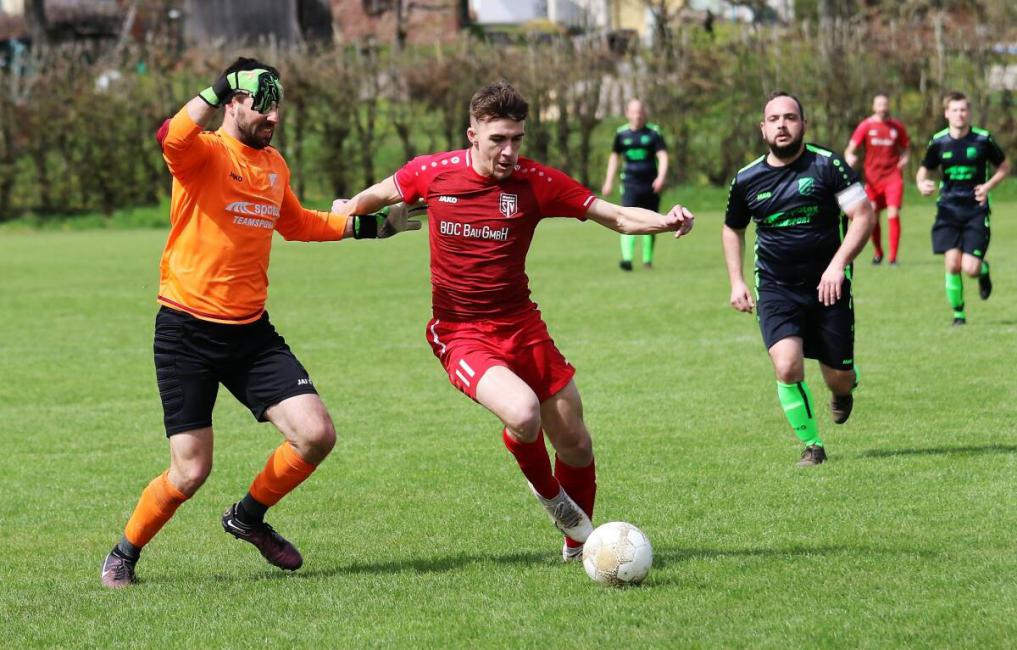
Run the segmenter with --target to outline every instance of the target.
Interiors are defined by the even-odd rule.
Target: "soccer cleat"
[[[877,265],[877,266],[881,264],[883,260],[883,256],[881,255],[874,255],[872,259],[872,265]]]
[[[955,317],[953,320],[952,325],[956,327],[957,326],[962,326],[966,325],[966,319],[963,317]]]
[[[280,535],[268,524],[263,522],[256,525],[248,525],[239,521],[236,516],[237,504],[232,504],[224,513],[222,519],[222,525],[225,532],[240,540],[246,541],[254,545],[269,563],[281,569],[294,571],[302,566],[302,558],[299,552],[293,545]]]
[[[644,270],[653,270],[653,263],[651,262],[645,262],[643,265]]]
[[[632,262],[627,260],[622,260],[619,264],[620,269],[624,271],[632,271],[633,267]]]
[[[899,266],[899,262],[896,260],[890,260],[888,264],[889,264],[890,267],[897,267]]]
[[[979,295],[982,300],[986,300],[990,297],[993,287],[988,268],[988,262],[983,262],[986,267],[986,272],[980,275],[978,279],[979,289]]]
[[[135,573],[136,560],[132,561],[122,555],[118,549],[115,547],[106,557],[103,564],[101,572],[101,579],[103,586],[112,589],[119,589],[129,586],[137,581]]]
[[[853,406],[853,395],[849,393],[846,395],[833,395],[830,404],[830,408],[833,421],[837,424],[842,424],[847,421],[851,414]]]
[[[562,560],[567,563],[576,560],[581,560],[584,547],[583,545],[571,547],[565,542],[562,549]]]
[[[530,489],[537,498],[557,528],[568,537],[577,542],[584,542],[594,530],[589,518],[564,490],[560,488],[558,495],[551,499],[545,499],[535,490],[531,483]]]
[[[805,448],[797,465],[798,468],[815,466],[821,464],[826,461],[826,455],[825,450],[822,446],[816,445],[810,445]]]

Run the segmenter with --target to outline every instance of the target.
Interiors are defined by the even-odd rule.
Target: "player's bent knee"
[[[175,462],[171,467],[169,478],[171,483],[181,492],[189,497],[194,495],[209,477],[212,467],[212,459],[204,460],[195,459],[183,462]]]
[[[330,453],[336,444],[337,435],[331,419],[326,417],[307,425],[298,434],[300,446],[314,458],[304,458],[310,462],[318,462]]]
[[[501,409],[499,414],[503,422],[510,431],[511,435],[523,442],[532,442],[537,439],[541,426],[539,404],[534,400],[520,400]]]

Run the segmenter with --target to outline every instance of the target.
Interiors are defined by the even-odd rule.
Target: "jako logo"
[[[278,217],[280,213],[280,207],[273,205],[261,204],[239,201],[228,204],[225,208],[227,212],[244,215],[255,216],[259,216]]]
[[[230,178],[237,182],[243,182],[243,180],[242,176],[241,176],[235,172],[231,171],[229,174]]]
[[[458,198],[453,196],[439,196],[438,201],[444,203],[455,204],[458,202]]]

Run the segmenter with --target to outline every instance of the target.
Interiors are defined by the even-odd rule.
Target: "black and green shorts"
[[[757,292],[757,314],[764,343],[768,350],[779,341],[791,337],[799,337],[803,340],[804,356],[817,360],[829,367],[840,370],[848,370],[854,368],[854,314],[850,280],[844,279],[841,299],[831,306],[824,306],[818,299],[817,282],[799,286],[784,285],[761,280]]]
[[[979,258],[984,258],[990,242],[991,235],[989,213],[984,209],[964,212],[940,206],[931,232],[933,250],[934,254],[942,254],[953,249],[959,249],[963,252]]]

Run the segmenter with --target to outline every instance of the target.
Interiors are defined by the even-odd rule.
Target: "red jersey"
[[[851,137],[851,141],[856,147],[861,146],[865,148],[864,161],[864,170],[866,181],[871,184],[881,182],[888,177],[900,174],[897,168],[902,152],[909,147],[909,138],[903,125],[895,119],[887,118],[884,122],[870,116],[860,123]]]
[[[422,198],[428,205],[433,314],[435,318],[452,321],[470,321],[509,316],[534,308],[525,271],[525,259],[537,224],[544,217],[568,217],[582,219],[595,198],[589,190],[562,172],[520,157],[511,176],[501,181],[480,175],[473,169],[470,150],[460,150],[415,158],[396,173],[394,179],[404,202],[411,204]]]

